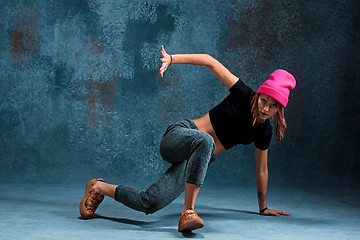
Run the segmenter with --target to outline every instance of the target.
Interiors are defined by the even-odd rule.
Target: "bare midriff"
[[[214,140],[215,144],[215,156],[216,156],[225,151],[227,151],[226,150],[218,138],[213,128],[210,120],[209,113],[206,113],[205,115],[201,117],[196,119],[192,119],[192,120],[196,125],[199,130],[208,134],[212,136]]]

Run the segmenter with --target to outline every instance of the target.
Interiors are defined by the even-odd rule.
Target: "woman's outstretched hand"
[[[162,58],[160,60],[162,63],[162,65],[160,69],[160,76],[163,77],[163,75],[166,70],[170,64],[171,62],[171,58],[169,54],[167,54],[163,46],[161,46],[161,52]]]
[[[276,210],[266,209],[265,211],[260,214],[262,215],[273,216],[277,216],[284,215],[288,216],[291,214],[288,212],[280,210]]]

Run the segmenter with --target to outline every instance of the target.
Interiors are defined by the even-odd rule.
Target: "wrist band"
[[[260,214],[263,214],[264,212],[265,211],[269,208],[266,207],[258,212],[260,212]]]
[[[171,60],[169,65],[173,64],[172,63],[172,55],[170,55]]]

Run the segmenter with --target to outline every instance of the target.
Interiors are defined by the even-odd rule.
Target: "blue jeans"
[[[169,204],[179,196],[185,190],[185,183],[189,183],[201,186],[204,181],[208,166],[211,162],[215,160],[215,144],[213,138],[209,134],[199,131],[193,121],[189,120],[185,120],[180,122],[170,125],[165,132],[160,144],[160,153],[163,159],[171,164],[170,168],[160,177],[160,179],[144,191],[140,191],[129,186],[118,185],[115,191],[114,199],[135,210],[143,212],[147,214],[153,213],[161,209]]]

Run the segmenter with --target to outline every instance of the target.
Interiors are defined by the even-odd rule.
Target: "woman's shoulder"
[[[239,96],[253,96],[255,92],[239,78],[237,82],[229,89],[230,93],[231,94]]]

